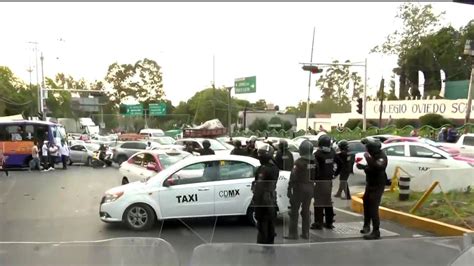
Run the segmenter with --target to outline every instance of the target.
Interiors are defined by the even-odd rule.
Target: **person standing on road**
[[[9,173],[7,167],[6,161],[8,157],[4,155],[3,150],[0,150],[0,170],[4,171],[7,177],[8,175],[9,177]]]
[[[357,164],[358,169],[364,169],[366,176],[366,185],[363,197],[364,219],[364,224],[360,233],[364,234],[364,239],[371,240],[380,238],[380,233],[379,229],[380,225],[379,212],[379,207],[387,180],[386,169],[388,161],[386,155],[381,149],[381,142],[370,140],[365,144],[367,152],[364,155],[367,165]],[[370,229],[370,224],[372,221],[373,229],[369,235]]]
[[[298,212],[301,206],[302,228],[301,238],[305,239],[309,239],[310,219],[310,205],[313,194],[313,183],[316,176],[316,163],[313,154],[313,145],[309,140],[305,140],[300,144],[299,151],[300,157],[295,162],[293,170],[291,171],[290,178],[288,185],[288,192],[287,196],[289,197],[291,209],[289,214],[290,216],[289,233],[287,239],[298,239]]]
[[[246,146],[247,152],[247,156],[249,156],[258,159],[258,154],[257,150],[255,146],[257,138],[255,136],[251,136],[248,141],[247,144],[247,148]]]
[[[341,197],[343,191],[346,199],[349,200],[351,199],[350,191],[349,190],[348,179],[352,169],[352,164],[351,157],[348,153],[348,148],[349,144],[346,140],[342,140],[338,142],[339,151],[336,155],[335,160],[337,167],[336,173],[333,175],[338,176],[339,174],[339,186],[338,190],[334,196],[335,197]]]
[[[210,149],[211,145],[210,141],[206,139],[205,141],[204,139],[202,143],[203,147],[203,148],[198,150],[198,152],[201,156],[206,155],[214,155],[215,153],[211,148]]]
[[[254,209],[257,222],[258,235],[257,236],[257,244],[273,244],[276,235],[275,228],[276,214],[277,216],[276,207],[277,209],[276,200],[276,186],[279,175],[279,169],[272,163],[272,159],[274,151],[270,145],[264,144],[258,150],[258,158],[260,162],[260,166],[256,170],[255,175],[255,179],[252,184],[253,197],[252,200],[252,205]]]
[[[146,150],[152,150],[152,145],[151,141],[148,141],[147,143]]]
[[[66,170],[67,168],[67,164],[69,157],[69,148],[67,144],[64,140],[62,140],[60,148],[59,148],[61,156],[62,163],[63,165],[63,169]]]
[[[322,135],[318,140],[319,147],[315,154],[315,158],[318,170],[317,172],[314,189],[314,222],[311,227],[311,229],[321,230],[323,226],[323,218],[325,218],[324,228],[333,229],[334,218],[334,214],[332,198],[332,180],[334,176],[334,165],[335,151],[331,147],[331,138],[327,135]]]
[[[50,169],[48,170],[55,170],[55,164],[59,155],[59,149],[57,145],[53,142],[50,145],[49,149],[48,147],[50,162]]]
[[[290,171],[293,169],[294,159],[292,154],[288,149],[288,145],[287,141],[283,140],[281,140],[278,146],[278,150],[275,155],[274,159],[277,166],[280,170],[286,171]]]
[[[32,159],[30,165],[30,170],[40,170],[40,162],[39,155],[38,142],[36,141],[33,142],[32,153]]]
[[[49,144],[47,140],[46,139],[43,143],[41,150],[41,159],[43,167],[43,171],[48,171],[50,167],[49,168],[49,163],[50,159],[49,158],[49,152],[48,148]]]
[[[247,156],[247,154],[246,150],[242,148],[241,141],[239,140],[235,140],[234,143],[234,147],[235,147],[231,152],[230,154],[233,155]]]

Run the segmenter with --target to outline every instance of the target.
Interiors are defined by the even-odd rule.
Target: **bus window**
[[[11,142],[12,141],[22,141],[24,137],[24,131],[22,126],[15,125],[11,125],[6,127],[7,133],[9,134]]]
[[[25,128],[24,133],[26,141],[27,140],[33,140],[34,138],[34,126],[32,125],[27,125],[23,128]]]
[[[1,125],[0,128],[0,141],[10,141],[9,134],[7,134],[6,129],[4,125]]]
[[[48,126],[44,125],[35,125],[36,129],[36,138],[41,145],[44,141],[45,140],[49,140],[48,137]]]

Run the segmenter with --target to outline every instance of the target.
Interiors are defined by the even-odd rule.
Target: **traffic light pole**
[[[308,132],[309,132],[308,127],[309,129],[309,117],[310,103],[310,99],[311,81],[311,77],[312,73],[310,72],[309,72],[308,91],[306,106],[306,126],[305,131]],[[312,45],[311,52],[310,63],[312,63],[313,57],[314,44],[315,32],[315,27],[313,27],[313,32]]]
[[[365,74],[364,75],[364,82],[363,99],[363,130],[365,133],[367,126],[366,112],[367,92],[367,58],[365,58],[364,65],[364,70]]]

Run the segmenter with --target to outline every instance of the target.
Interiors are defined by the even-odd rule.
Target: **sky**
[[[0,3],[0,24],[2,28],[2,39],[0,43],[0,65],[7,66],[19,77],[28,83],[30,79],[28,69],[32,67],[32,82],[36,84],[35,55],[29,42],[37,42],[39,51],[44,55],[44,75],[51,77],[60,71],[90,81],[104,79],[110,63],[132,63],[145,58],[153,59],[162,67],[164,91],[167,99],[176,104],[191,97],[198,91],[211,86],[214,72],[216,87],[233,86],[235,78],[257,76],[257,92],[252,94],[237,94],[238,98],[253,101],[264,99],[281,107],[295,105],[302,100],[306,100],[308,91],[308,72],[302,71],[300,63],[310,61],[312,32],[316,28],[313,62],[328,62],[334,60],[360,62],[368,58],[368,89],[377,87],[382,76],[387,79],[396,65],[396,57],[369,53],[370,49],[384,41],[386,36],[399,27],[395,18],[399,3],[380,3]],[[474,6],[454,3],[432,3],[435,11],[447,11],[442,23],[457,28],[465,25],[474,18]],[[311,86],[311,101],[317,101],[321,95],[315,85],[314,75]],[[352,70],[364,75],[364,69],[359,67]],[[376,93],[369,90],[368,95]]]

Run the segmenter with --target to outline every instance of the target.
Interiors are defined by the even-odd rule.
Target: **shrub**
[[[283,123],[283,128],[285,131],[290,130],[293,126],[290,121],[286,120],[284,120]]]
[[[256,130],[262,131],[266,130],[268,128],[268,124],[266,120],[261,118],[257,118],[250,124],[249,129],[253,131],[258,131]]]
[[[414,127],[418,127],[418,122],[417,120],[409,119],[396,119],[394,123],[397,129],[398,128],[402,128],[406,126],[410,125]]]
[[[344,127],[348,128],[352,130],[353,130],[358,127],[362,129],[363,125],[363,120],[361,119],[350,119],[345,123]],[[374,126],[378,127],[378,121],[374,120],[367,120],[367,128]]]
[[[421,116],[420,119],[419,118],[421,125],[428,125],[435,128],[439,128],[444,125],[448,124],[452,124],[452,121],[443,117],[442,115],[436,114],[428,114]]]

